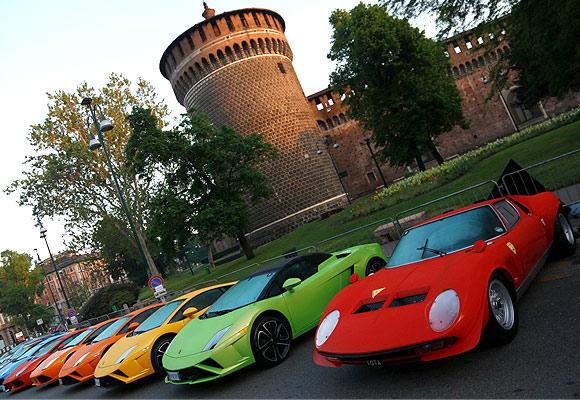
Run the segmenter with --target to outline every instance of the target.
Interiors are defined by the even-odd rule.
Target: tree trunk
[[[444,163],[444,160],[442,156],[438,150],[436,146],[433,142],[431,142],[430,147],[431,147],[430,151],[433,156],[440,166],[441,165]]]
[[[415,158],[417,164],[420,171],[425,171],[426,169],[425,165],[422,159],[421,155],[417,155]]]
[[[210,270],[210,271],[216,268],[215,263],[213,257],[212,247],[212,243],[211,242],[207,244],[208,254],[208,262]]]
[[[241,247],[247,259],[249,260],[255,257],[253,250],[246,237],[245,234],[242,233],[238,235],[238,239]]]

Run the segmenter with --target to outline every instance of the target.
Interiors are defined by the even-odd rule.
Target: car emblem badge
[[[506,244],[509,249],[515,254],[517,254],[515,246],[510,242],[509,242]]]
[[[378,294],[382,292],[385,288],[381,288],[377,289],[374,289],[372,292],[372,298],[374,299]]]

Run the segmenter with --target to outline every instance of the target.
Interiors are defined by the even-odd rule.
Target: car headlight
[[[134,345],[121,354],[121,356],[116,360],[115,364],[118,364],[125,360],[130,353],[134,350],[137,345]]]
[[[449,328],[456,320],[458,316],[460,307],[460,301],[457,294],[454,290],[451,289],[444,291],[438,295],[431,306],[429,313],[429,322],[431,329],[437,332],[441,332]]]
[[[56,360],[56,358],[53,358],[52,360],[42,367],[42,370],[45,370],[51,366]]]
[[[316,334],[315,343],[317,347],[321,346],[326,342],[333,332],[337,325],[339,321],[340,316],[340,312],[338,310],[334,310],[327,315],[322,322],[319,327]]]
[[[231,327],[231,325],[217,332],[214,336],[206,345],[203,350],[203,351],[207,351],[213,349]]]
[[[82,357],[81,357],[74,363],[74,367],[78,366],[82,361],[88,357],[89,353],[84,354]]]

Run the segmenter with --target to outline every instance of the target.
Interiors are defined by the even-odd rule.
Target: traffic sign
[[[41,325],[43,324],[43,320],[41,319],[37,319],[36,321],[37,325]]]
[[[159,275],[154,275],[149,278],[148,285],[153,291],[155,291],[155,287],[164,285],[164,281],[162,277]]]
[[[68,311],[68,317],[71,318],[71,317],[76,316],[76,311],[71,307]]]

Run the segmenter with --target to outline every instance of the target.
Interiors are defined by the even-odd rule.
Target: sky
[[[134,82],[139,77],[151,82],[175,116],[184,111],[176,100],[169,83],[159,72],[158,65],[161,55],[168,45],[181,33],[202,20],[202,0],[49,0],[0,0],[0,11],[0,250],[9,249],[31,254],[36,247],[43,258],[48,256],[45,244],[41,240],[30,208],[17,206],[17,195],[7,196],[2,190],[21,174],[25,157],[33,152],[27,141],[28,126],[43,121],[47,111],[47,94],[59,90],[72,91],[84,80],[94,87],[101,87],[111,72],[119,72]],[[267,8],[278,12],[286,21],[286,34],[294,55],[294,66],[306,95],[326,88],[333,65],[326,57],[330,47],[331,29],[327,19],[335,8],[350,9],[358,4],[359,0],[208,0],[208,4],[219,13],[229,10],[252,7]],[[43,220],[52,253],[65,250],[63,225],[60,220]],[[434,24],[427,17],[411,22],[431,37],[436,33]]]

